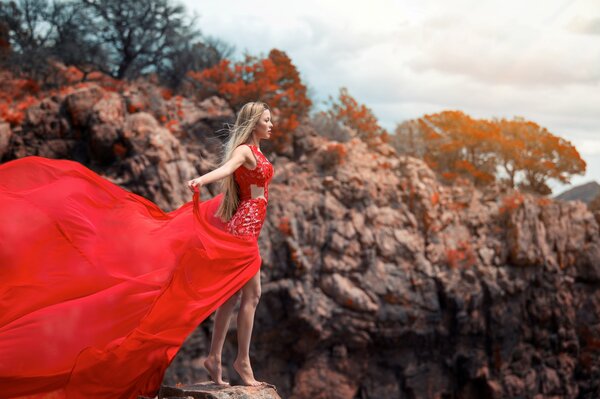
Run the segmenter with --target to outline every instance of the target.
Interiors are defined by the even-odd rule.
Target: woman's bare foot
[[[229,385],[229,383],[222,380],[222,369],[220,360],[213,356],[208,356],[204,362],[204,366],[207,370],[209,374],[212,381],[219,385]]]
[[[240,376],[244,385],[253,386],[270,385],[265,382],[258,381],[254,378],[252,369],[250,363],[249,359],[244,360],[236,359],[233,364],[233,366],[236,371]]]

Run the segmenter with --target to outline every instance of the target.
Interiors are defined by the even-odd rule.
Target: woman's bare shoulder
[[[252,164],[254,160],[254,155],[251,148],[247,145],[243,144],[241,144],[233,150],[232,157],[234,156],[238,156],[237,154],[243,158],[244,162],[245,163]]]
[[[233,152],[236,153],[236,152],[239,153],[246,155],[252,155],[252,151],[250,147],[248,145],[244,144],[241,144],[235,148]]]

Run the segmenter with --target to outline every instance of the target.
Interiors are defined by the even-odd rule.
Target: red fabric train
[[[223,194],[200,203],[196,192],[192,201],[171,212],[163,212],[157,205],[110,182],[77,162],[29,156],[0,165],[0,397],[134,398],[138,395],[154,396],[159,388],[165,371],[187,336],[206,318],[259,271],[261,261],[256,236],[234,236],[221,220],[214,216]]]

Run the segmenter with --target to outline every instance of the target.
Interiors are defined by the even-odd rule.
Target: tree
[[[53,8],[45,0],[21,0],[17,3],[13,1],[7,2],[0,2],[0,25],[3,31],[2,36],[9,42],[4,44],[4,49],[10,49],[1,60],[1,67],[6,68],[10,67],[17,76],[26,76],[36,79],[42,79],[52,72],[52,67],[48,64],[47,59],[51,52],[49,48],[54,30],[44,25]]]
[[[87,13],[90,32],[86,38],[89,42],[103,49],[108,59],[108,67],[101,64],[97,65],[98,69],[117,79],[132,78],[161,66],[179,46],[181,42],[191,42],[199,38],[199,32],[193,26],[193,21],[187,21],[185,15],[185,8],[180,5],[175,5],[167,0],[149,0],[145,1],[123,0],[80,0]]]
[[[212,95],[218,95],[226,99],[234,110],[238,111],[246,102],[260,100],[269,104],[273,112],[274,127],[272,140],[276,149],[281,150],[289,144],[291,137],[288,133],[294,130],[299,124],[299,119],[307,115],[312,104],[307,95],[306,86],[302,83],[299,73],[285,52],[273,48],[265,59],[245,54],[243,61],[235,63],[225,59],[213,67],[200,71],[191,71],[188,75],[194,84],[193,91],[200,100]]]
[[[500,119],[474,119],[460,111],[444,111],[439,113],[427,115],[399,125],[396,130],[402,133],[405,140],[409,132],[412,140],[407,143],[406,153],[414,152],[421,156],[427,163],[447,181],[452,181],[460,176],[470,178],[476,185],[485,185],[499,178],[510,187],[545,195],[552,193],[546,182],[552,178],[568,184],[570,175],[584,173],[586,165],[575,148],[571,143],[552,134],[546,129],[533,122],[518,118],[512,120]],[[402,147],[402,138],[395,138],[394,145]],[[500,177],[499,170],[505,173],[506,177]],[[517,181],[520,175],[522,180]]]
[[[520,189],[546,195],[552,192],[546,183],[548,179],[553,178],[563,183],[570,183],[569,175],[585,173],[586,164],[574,146],[568,141],[553,135],[546,129],[531,121],[527,121],[522,118],[515,118],[511,120],[501,119],[494,122],[501,128],[502,140],[497,142],[497,151],[502,166],[509,177],[509,182],[513,188],[516,184]],[[515,183],[514,175],[521,171],[525,178],[519,183]]]
[[[7,64],[7,60],[11,57],[12,51],[9,38],[9,29],[7,25],[0,20],[0,68]]]
[[[188,71],[198,71],[212,67],[216,65],[231,55],[235,51],[233,47],[219,39],[213,38],[209,38],[203,42],[199,41],[195,42],[182,41],[175,47],[167,62],[157,65],[157,72],[164,84],[175,90],[179,89],[187,77]]]
[[[0,4],[0,46],[4,35],[12,52],[4,64],[14,72],[42,79],[54,73],[53,62],[58,61],[68,66],[74,66],[83,72],[83,80],[92,72],[99,71],[117,79],[133,79],[148,73],[156,73],[163,82],[174,88],[178,87],[190,67],[197,70],[213,66],[227,55],[230,50],[224,43],[216,40],[202,40],[199,30],[194,27],[195,20],[187,18],[185,8],[168,0],[147,0],[142,2],[133,0],[69,0],[61,1],[35,0],[19,0]]]
[[[382,138],[386,142],[388,134],[379,124],[377,119],[371,110],[363,104],[359,104],[348,92],[347,88],[341,87],[337,101],[336,103],[330,95],[329,100],[330,107],[327,112],[329,116],[333,118],[346,126],[355,130],[360,138],[369,144],[376,142],[376,138]]]
[[[496,163],[492,149],[491,144],[498,136],[497,128],[485,120],[477,120],[472,118],[460,111],[444,111],[440,113],[427,115],[419,119],[418,123],[425,133],[425,138],[428,142],[425,159],[433,167],[444,172],[443,176],[451,181],[458,176],[470,178],[476,184],[483,185],[495,180]]]
[[[0,60],[5,60],[8,55],[9,55],[11,51],[10,38],[10,28],[7,22],[4,18],[0,18]],[[2,15],[4,11],[4,7],[8,6],[0,3],[0,15]]]
[[[407,120],[397,125],[394,133],[391,137],[391,143],[398,154],[419,158],[424,158],[426,151],[426,142],[424,139],[422,129],[418,120]]]

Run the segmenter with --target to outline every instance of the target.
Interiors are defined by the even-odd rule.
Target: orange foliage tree
[[[426,115],[416,121],[419,129],[424,149],[422,158],[447,181],[453,181],[460,177],[467,177],[479,185],[484,185],[496,180],[499,169],[507,175],[501,180],[511,187],[543,195],[552,193],[546,182],[552,177],[564,183],[569,183],[569,175],[585,172],[586,165],[575,148],[567,141],[552,134],[546,129],[534,123],[521,118],[493,120],[475,119],[460,111],[444,111],[439,113]],[[520,182],[515,181],[518,175],[523,177]]]
[[[329,116],[357,132],[358,136],[368,144],[374,143],[379,139],[385,142],[389,142],[389,135],[385,129],[380,126],[378,121],[370,108],[363,104],[359,104],[357,100],[353,98],[345,87],[341,87],[337,101],[336,103],[330,95],[329,101],[331,106],[327,112]]]
[[[495,142],[499,163],[508,176],[508,181],[512,188],[516,186],[525,191],[530,191],[546,195],[552,192],[546,183],[548,179],[553,178],[563,183],[569,183],[571,174],[584,174],[587,165],[576,149],[570,142],[552,134],[546,129],[531,121],[527,121],[522,118],[515,118],[511,120],[501,119],[495,121],[501,132],[502,140]],[[515,178],[516,172],[522,172],[524,179],[516,185]]]
[[[37,102],[37,98],[40,88],[36,81],[29,79],[15,79],[8,73],[4,72],[0,74],[0,121],[4,121],[14,125],[20,125],[24,119],[26,109]]]
[[[218,95],[226,99],[236,112],[248,101],[264,101],[271,107],[274,125],[272,139],[276,149],[281,149],[289,144],[291,137],[288,133],[294,130],[299,124],[299,120],[308,114],[313,102],[307,97],[307,87],[302,83],[299,73],[285,52],[272,48],[267,58],[262,59],[246,54],[244,61],[235,63],[225,59],[213,67],[200,71],[192,71],[187,73],[194,85],[195,95],[202,99],[212,95]]]
[[[419,119],[418,122],[427,143],[425,157],[426,162],[433,168],[439,170],[448,180],[453,180],[461,176],[470,178],[477,184],[482,185],[495,180],[495,160],[491,148],[491,143],[498,134],[498,129],[492,124],[484,120],[477,120],[472,118],[460,111],[445,111],[440,113],[427,115]]]

